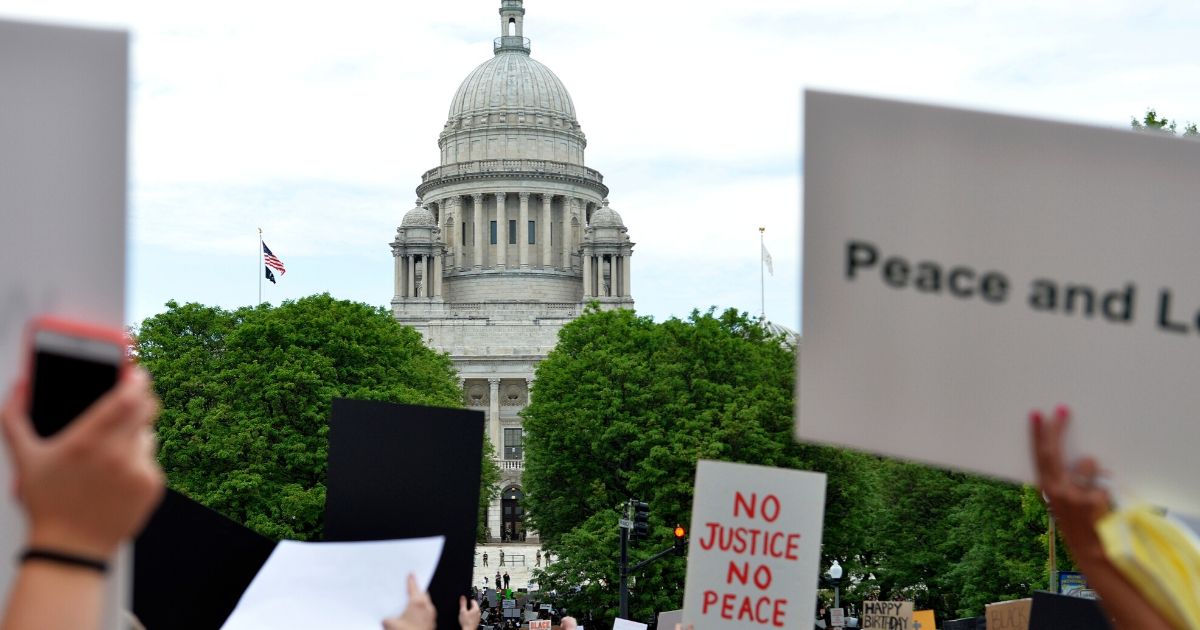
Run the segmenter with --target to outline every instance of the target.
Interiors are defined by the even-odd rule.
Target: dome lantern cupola
[[[521,51],[528,54],[530,50],[530,42],[528,38],[523,37],[523,19],[525,11],[523,7],[523,0],[502,0],[499,11],[501,20],[501,36],[494,41],[494,53],[499,54],[503,51]]]

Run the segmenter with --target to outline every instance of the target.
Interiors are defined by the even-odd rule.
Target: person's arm
[[[119,384],[61,432],[49,438],[38,437],[26,413],[25,388],[19,383],[0,412],[0,423],[13,466],[16,494],[27,519],[27,550],[35,550],[43,556],[23,560],[0,623],[0,630],[85,630],[101,626],[105,573],[97,567],[84,566],[88,561],[102,566],[112,561],[119,545],[140,530],[164,492],[164,477],[154,457],[155,444],[151,428],[159,407],[144,370],[132,368]],[[56,554],[69,558],[65,560],[52,558]]]
[[[1136,589],[1107,558],[1095,527],[1097,521],[1112,509],[1109,494],[1096,483],[1100,470],[1096,460],[1086,457],[1081,459],[1068,470],[1063,457],[1063,435],[1069,422],[1069,409],[1060,406],[1052,419],[1044,418],[1038,410],[1030,413],[1032,441],[1039,485],[1049,504],[1050,510],[1079,568],[1086,576],[1089,584],[1101,597],[1100,603],[1114,618],[1120,630],[1171,630],[1172,626]]]

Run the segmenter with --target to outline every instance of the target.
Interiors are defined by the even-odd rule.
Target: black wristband
[[[20,562],[24,563],[33,560],[42,560],[64,565],[85,568],[101,573],[107,573],[108,565],[106,561],[45,549],[31,548],[24,551],[20,557]]]

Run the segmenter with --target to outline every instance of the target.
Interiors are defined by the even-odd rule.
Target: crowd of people
[[[27,414],[27,382],[15,383],[0,413],[0,424],[14,473],[14,493],[26,517],[26,546],[20,558],[20,568],[4,608],[0,630],[84,630],[101,627],[105,577],[119,547],[134,536],[144,525],[164,493],[164,475],[157,462],[153,424],[160,408],[147,373],[137,366],[126,368],[118,384],[65,429],[49,438],[37,435]],[[1038,411],[1030,413],[1031,441],[1039,485],[1072,555],[1120,629],[1171,630],[1170,622],[1118,569],[1106,555],[1095,525],[1111,510],[1111,499],[1103,484],[1100,464],[1088,456],[1068,464],[1062,450],[1071,415],[1067,407],[1060,407],[1049,417]],[[432,601],[411,576],[408,581],[408,604],[401,616],[381,621],[387,630],[433,630],[436,616]],[[464,630],[478,628],[483,612],[475,597],[460,597],[459,623]],[[497,590],[506,585],[506,576],[496,573]],[[574,628],[574,619],[564,617],[561,628]],[[500,610],[490,609],[487,617],[500,619]],[[498,622],[516,627],[512,619]]]

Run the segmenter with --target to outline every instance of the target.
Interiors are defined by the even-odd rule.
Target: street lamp
[[[843,569],[839,564],[837,560],[834,560],[830,568],[827,570],[826,575],[833,584],[835,591],[835,597],[834,608],[840,608],[840,592],[839,588],[841,579],[843,575]]]

